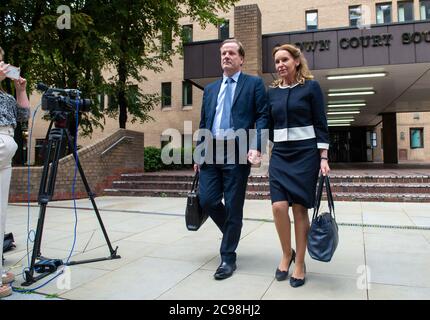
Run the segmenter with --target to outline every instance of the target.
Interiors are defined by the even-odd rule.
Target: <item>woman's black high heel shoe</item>
[[[275,277],[277,281],[283,281],[287,279],[289,271],[289,269],[293,261],[295,261],[295,258],[296,254],[294,250],[295,249],[292,249],[292,253],[291,258],[289,263],[288,268],[286,271],[282,271],[277,268],[275,273]]]
[[[292,277],[290,279],[290,285],[295,288],[298,287],[299,287],[305,284],[305,277],[302,279],[300,279]],[[304,264],[304,272],[306,275],[306,264]]]

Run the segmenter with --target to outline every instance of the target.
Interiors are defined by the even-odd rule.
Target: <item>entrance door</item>
[[[330,161],[335,162],[350,162],[350,151],[349,153],[350,147],[349,143],[350,137],[350,131],[330,131],[330,140],[329,157]]]
[[[366,129],[361,127],[353,127],[351,128],[337,128],[336,131],[330,130],[330,141],[329,158],[334,162],[368,162],[367,152],[366,133]]]

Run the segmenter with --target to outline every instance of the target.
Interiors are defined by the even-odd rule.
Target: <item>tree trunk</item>
[[[125,62],[121,60],[119,63],[119,69],[118,67],[119,77],[119,89],[118,93],[119,113],[119,127],[124,129],[126,128],[127,118],[127,109],[126,91],[125,93],[126,85],[126,66]]]
[[[121,55],[118,65],[119,88],[118,92],[119,114],[119,127],[125,129],[127,121],[127,112],[128,108],[126,96],[126,83],[128,72],[127,67],[127,63],[125,55],[127,48],[127,37],[126,33],[128,29],[124,27],[120,45]]]

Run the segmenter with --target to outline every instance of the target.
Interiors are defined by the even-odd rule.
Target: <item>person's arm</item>
[[[329,135],[326,115],[325,111],[325,107],[324,98],[322,91],[318,82],[313,81],[313,86],[311,90],[312,94],[312,107],[311,105],[312,112],[313,124],[316,136],[318,149],[320,150],[320,168],[323,175],[327,175],[330,170],[328,163]]]
[[[263,129],[268,129],[269,125],[269,118],[267,102],[267,96],[265,87],[262,79],[258,78],[256,86],[255,95],[256,115],[256,119],[257,139],[257,150],[261,153],[261,135]]]
[[[199,129],[205,129],[205,121],[206,123],[205,114],[205,107],[208,93],[207,92],[207,88],[205,88],[202,101],[201,112],[201,116],[200,120]],[[200,145],[202,142],[202,135],[199,135],[198,139],[196,143],[196,147]],[[199,164],[195,163],[193,167],[194,171],[196,172],[200,170],[200,168]]]
[[[267,103],[268,121],[268,125],[269,133],[268,140],[272,142],[273,144],[274,136],[274,120],[272,114],[272,107],[270,97],[271,95],[270,88],[267,92]]]
[[[26,90],[26,86],[27,82],[26,79],[20,77],[20,79],[14,81],[16,93],[17,109],[17,121],[22,122],[27,121],[29,117],[30,113],[30,103],[27,94]]]
[[[256,111],[255,120],[255,127],[257,131],[256,140],[257,138],[256,149],[250,149],[248,153],[248,161],[253,164],[259,164],[261,161],[261,150],[263,146],[261,144],[262,140],[266,141],[265,137],[262,136],[262,130],[268,130],[268,120],[269,122],[267,107],[267,102],[266,91],[262,79],[258,78],[257,80],[254,98],[255,98],[255,113]]]
[[[18,104],[23,108],[27,108],[27,110],[30,106],[30,104],[26,91],[26,86],[27,82],[25,78],[20,77],[20,79],[16,80],[14,80],[16,92],[16,99]]]

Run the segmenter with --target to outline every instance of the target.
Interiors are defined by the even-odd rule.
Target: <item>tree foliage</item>
[[[72,1],[54,0],[49,1],[35,0],[2,0],[0,11],[0,44],[6,52],[5,61],[21,67],[30,84],[41,81],[50,86],[76,88],[80,88],[84,96],[96,100],[91,113],[82,115],[81,124],[84,134],[90,134],[95,126],[103,127],[103,110],[100,105],[99,94],[106,94],[111,97],[107,112],[110,116],[119,116],[119,126],[125,129],[129,114],[131,122],[138,121],[144,122],[150,120],[149,113],[160,100],[159,94],[155,93],[150,94],[142,92],[142,83],[146,80],[142,74],[145,69],[161,73],[165,64],[171,65],[173,55],[181,52],[181,41],[173,41],[174,45],[170,48],[161,48],[163,34],[166,39],[180,39],[182,31],[180,19],[187,16],[204,27],[208,24],[217,24],[222,21],[216,13],[226,11],[239,0],[142,0],[138,1],[126,0],[76,0]],[[60,5],[68,5],[71,12],[71,29],[58,29],[57,23],[61,13],[57,11]],[[109,70],[112,76],[105,78],[102,70]]]

